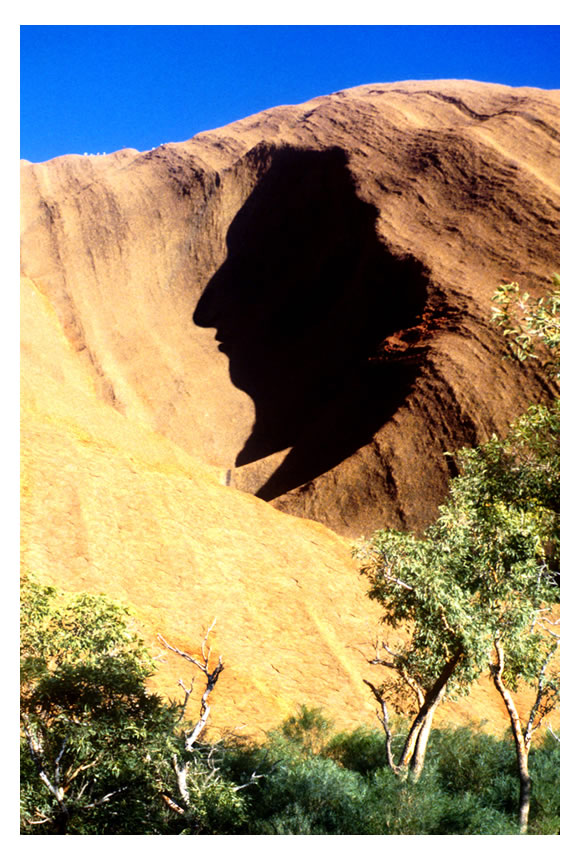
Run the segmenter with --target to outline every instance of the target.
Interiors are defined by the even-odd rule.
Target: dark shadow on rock
[[[249,161],[262,166],[263,175],[228,229],[226,261],[210,280],[192,316],[196,325],[216,328],[220,349],[229,356],[232,383],[253,397],[256,413],[254,428],[235,462],[239,467],[291,446],[293,450],[256,495],[269,500],[322,474],[368,443],[404,400],[417,373],[416,360],[375,361],[383,339],[412,325],[422,313],[426,300],[428,276],[422,264],[411,258],[395,258],[377,238],[375,227],[378,210],[358,198],[343,150],[308,151],[285,147],[274,151],[262,145],[248,154]]]

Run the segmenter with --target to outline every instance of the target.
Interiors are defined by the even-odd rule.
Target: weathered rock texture
[[[501,339],[489,324],[491,294],[500,282],[516,279],[534,295],[543,291],[558,267],[558,92],[462,82],[415,82],[360,87],[291,107],[279,107],[192,139],[144,153],[128,150],[102,157],[66,156],[44,164],[22,164],[23,361],[23,561],[45,578],[74,589],[104,590],[134,604],[149,636],[157,630],[183,648],[197,648],[203,628],[217,614],[216,645],[231,667],[216,691],[222,721],[269,726],[299,702],[321,705],[346,724],[370,718],[373,710],[361,679],[376,617],[349,554],[348,538],[384,526],[419,529],[432,520],[446,489],[452,463],[443,453],[501,432],[529,401],[549,395],[549,385],[533,367],[524,370],[502,359]],[[184,670],[169,657],[158,682],[165,690]]]

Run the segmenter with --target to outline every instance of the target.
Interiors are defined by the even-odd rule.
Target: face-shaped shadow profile
[[[413,323],[424,307],[428,276],[416,260],[394,258],[378,240],[375,229],[377,210],[358,198],[343,150],[308,151],[286,147],[262,153],[270,165],[227,231],[227,259],[210,280],[193,314],[195,325],[215,328],[221,350],[229,356],[232,383],[253,397],[256,414],[254,427],[235,463],[239,467],[291,446],[292,451],[256,495],[269,500],[322,474],[370,441],[404,398],[417,371],[410,362],[371,361],[383,339]]]

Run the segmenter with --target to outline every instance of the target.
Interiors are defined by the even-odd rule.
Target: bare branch
[[[55,782],[58,787],[60,784],[60,763],[64,754],[67,744],[67,737],[63,741],[60,751],[55,760]]]
[[[259,779],[263,778],[268,774],[258,774],[254,771],[251,776],[248,782],[233,788],[234,793],[239,791],[251,785],[256,783]]]
[[[185,694],[183,702],[179,706],[180,710],[180,714],[176,724],[179,724],[184,718],[188,702],[191,694],[193,690],[194,682],[193,677],[189,688],[186,687],[182,679],[179,679],[178,684],[184,691]]]
[[[40,779],[62,808],[64,809],[63,799],[64,793],[57,783],[56,785],[51,781],[46,772],[42,757],[43,748],[42,743],[37,737],[26,714],[22,714],[22,719],[25,733],[30,753],[37,770]]]
[[[102,805],[107,802],[114,796],[126,790],[128,786],[123,786],[123,787],[114,791],[110,792],[102,797],[98,800],[90,804],[86,804],[84,807],[85,809],[89,809],[97,807]]]
[[[53,821],[52,817],[47,817],[37,809],[34,811],[39,815],[43,816],[41,820],[26,819],[26,823],[29,825],[41,825]]]
[[[211,647],[206,656],[206,645],[208,641],[209,636],[213,629],[216,623],[217,619],[218,618],[214,618],[213,622],[208,629],[204,638],[202,642],[202,654],[204,658],[207,667],[209,660],[211,653]]]
[[[95,766],[102,758],[102,753],[92,760],[92,761],[77,767],[68,778],[69,785],[76,777],[79,773],[89,769]]]
[[[550,636],[555,639],[559,642],[561,637],[560,636],[560,635],[556,633],[544,624],[539,624],[540,628]],[[560,622],[547,622],[552,625],[558,623]]]
[[[205,672],[206,667],[199,661],[188,653],[181,650],[171,645],[166,641],[162,635],[158,633],[158,638],[167,649],[172,651],[195,665],[203,671]]]
[[[182,799],[185,803],[186,807],[189,805],[190,795],[187,787],[188,767],[188,763],[186,762],[181,764],[178,762],[177,755],[174,754],[172,758],[173,766],[177,779],[178,789]]]
[[[157,637],[167,648],[195,665],[206,676],[206,688],[201,698],[200,711],[200,717],[193,729],[185,738],[185,750],[189,752],[193,750],[194,746],[206,725],[210,714],[210,707],[208,703],[208,699],[216,684],[220,674],[225,667],[220,654],[217,665],[211,671],[209,663],[212,650],[207,648],[208,638],[216,623],[215,618],[207,631],[202,643],[202,655],[204,659],[203,664],[191,655],[169,644],[159,632]],[[189,690],[180,679],[179,684],[186,694],[182,709],[183,714],[193,687],[193,679]]]
[[[388,572],[383,571],[381,574],[382,578],[392,582],[405,588],[405,589],[413,591],[413,587],[407,584],[398,578],[391,575],[392,567],[388,567]]]
[[[368,680],[363,679],[364,683],[370,688],[381,709],[381,713],[377,712],[377,716],[383,727],[385,734],[385,747],[388,767],[398,776],[402,774],[402,769],[395,764],[394,757],[392,751],[392,735],[389,724],[389,716],[387,706],[383,696],[378,688]]]
[[[170,645],[161,634],[157,634],[158,638],[165,647],[192,663],[202,671],[209,678],[212,673],[209,672],[209,661],[211,654],[211,648],[206,654],[206,646],[209,635],[215,625],[216,620],[214,619],[205,636],[202,643],[202,655],[204,659],[204,663],[202,663],[191,655],[174,646]],[[219,667],[223,668],[223,664],[221,654],[218,660],[218,667],[214,670],[214,674]]]
[[[397,659],[403,659],[403,656],[393,651],[388,647],[387,643],[383,641],[381,644],[382,644],[383,649],[387,651],[390,655]]]
[[[425,699],[425,695],[417,681],[410,675],[405,664],[405,660],[404,656],[392,651],[384,641],[381,644],[382,648],[390,655],[395,658],[396,662],[390,662],[379,656],[378,640],[376,643],[376,658],[367,661],[372,665],[380,665],[395,670],[414,693],[418,701],[420,708],[424,703]]]

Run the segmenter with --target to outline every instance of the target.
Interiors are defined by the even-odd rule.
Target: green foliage
[[[376,834],[513,833],[509,816],[514,800],[514,757],[507,744],[467,730],[434,730],[433,757],[420,786],[403,784],[384,765],[384,744],[379,733],[364,727],[330,736],[330,723],[319,708],[302,707],[261,745],[232,740],[215,745],[200,742],[189,754],[183,751],[182,738],[188,727],[179,722],[180,709],[166,705],[143,688],[152,664],[140,640],[127,628],[130,617],[125,609],[102,598],[66,595],[28,580],[23,585],[23,726],[41,741],[37,751],[54,785],[59,767],[66,790],[67,820],[63,822],[61,807],[39,776],[38,765],[24,736],[21,775],[23,833],[120,834]],[[559,749],[553,740],[537,751],[534,778],[538,783],[531,821],[532,832],[556,832],[558,821],[557,786]],[[174,761],[189,760],[187,780],[190,802],[181,816],[163,802],[163,795],[180,799],[175,789]],[[93,610],[99,621],[98,629],[91,621]]]
[[[559,377],[560,343],[560,275],[554,275],[553,280],[554,289],[545,296],[538,299],[532,299],[528,293],[521,293],[518,282],[499,286],[493,297],[495,304],[492,310],[492,320],[501,328],[511,355],[521,362],[531,359],[539,359],[538,346],[543,350],[543,367],[553,377]]]
[[[420,783],[401,782],[384,764],[384,740],[377,731],[364,727],[331,736],[319,753],[314,753],[308,740],[303,747],[297,739],[288,739],[282,726],[262,745],[238,745],[228,749],[227,777],[235,782],[243,781],[245,775],[256,769],[267,776],[249,788],[247,795],[247,819],[235,833],[290,835],[387,834],[515,834],[514,812],[517,808],[518,772],[513,746],[509,740],[494,738],[473,727],[434,729],[432,736],[430,757]],[[548,738],[532,755],[530,761],[535,787],[535,798],[531,818],[531,832],[557,832],[559,747]]]
[[[111,600],[87,594],[67,595],[28,578],[21,585],[21,709],[23,733],[22,743],[22,832],[45,833],[108,833],[131,832],[139,825],[153,788],[145,762],[144,741],[150,739],[150,749],[165,750],[174,719],[173,711],[156,696],[148,693],[144,685],[153,667],[140,639],[128,629],[129,612]]]
[[[250,832],[268,834],[288,834],[297,833],[320,834],[355,834],[360,832],[361,802],[364,796],[364,788],[357,774],[344,770],[331,760],[316,756],[296,757],[290,750],[285,756],[278,746],[278,764],[260,795],[261,802],[256,810],[257,818],[251,818]]]
[[[537,535],[539,556],[549,555],[555,562],[559,560],[560,463],[560,404],[557,398],[551,405],[533,405],[512,426],[506,437],[500,440],[494,433],[487,443],[474,449],[461,449],[455,456],[461,475],[451,483],[451,494],[463,494],[475,506],[479,506],[489,519],[500,517],[503,511],[519,514],[523,519],[530,522]]]
[[[530,771],[534,790],[532,794],[529,833],[534,834],[555,834],[560,832],[560,746],[558,741],[546,734],[541,744],[530,751]]]
[[[398,649],[398,660],[407,674],[424,688],[431,687],[454,653],[461,651],[462,658],[448,684],[448,695],[466,694],[471,684],[486,667],[498,629],[515,647],[532,625],[534,614],[555,599],[554,583],[546,564],[546,546],[556,540],[557,514],[542,501],[542,494],[551,495],[553,475],[540,462],[528,460],[520,470],[529,472],[528,487],[537,484],[531,497],[524,486],[514,491],[511,478],[500,469],[493,470],[506,451],[493,439],[486,447],[460,453],[464,473],[451,484],[449,500],[440,508],[439,519],[420,536],[382,530],[355,551],[370,582],[369,594],[384,610],[383,620],[393,628],[402,626],[411,632],[406,644]],[[531,678],[537,670],[537,660],[531,660],[527,669],[520,658],[517,673]],[[540,651],[541,632],[528,635],[526,648]],[[406,684],[400,674],[391,683],[391,693],[404,693]]]
[[[516,760],[510,740],[500,740],[484,732],[477,731],[474,727],[462,727],[454,729],[436,729],[432,732],[430,761],[440,774],[439,783],[448,794],[463,795],[468,794],[477,796],[484,805],[513,815],[517,810],[519,785]]]
[[[376,730],[361,726],[351,732],[342,732],[334,736],[327,744],[324,749],[324,754],[348,769],[364,775],[384,766],[385,760],[385,744],[384,737]]]
[[[286,719],[281,727],[282,734],[287,738],[295,742],[308,753],[318,753],[323,749],[328,735],[333,724],[325,717],[320,708],[311,708],[302,704],[298,710],[297,714]]]
[[[234,785],[223,778],[214,748],[201,744],[188,754],[183,749],[182,709],[148,692],[145,685],[155,666],[139,637],[131,629],[131,616],[125,607],[106,598],[87,594],[69,595],[26,577],[21,586],[21,833],[47,834],[214,833],[238,826],[244,817],[244,801]],[[181,815],[169,806],[163,797],[178,796],[174,763],[186,757],[190,762],[186,783],[191,801]]]

